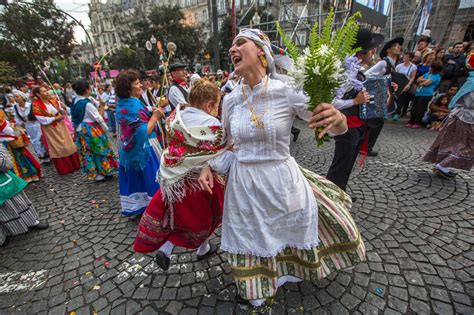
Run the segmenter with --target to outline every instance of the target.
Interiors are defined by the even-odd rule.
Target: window
[[[202,10],[202,21],[205,23],[207,23],[208,19],[208,14],[206,9]]]
[[[297,32],[296,34],[297,40],[297,44],[300,46],[306,46],[306,32]]]
[[[234,5],[235,5],[235,9],[236,11],[240,11],[241,7],[240,2],[240,0],[235,0]]]

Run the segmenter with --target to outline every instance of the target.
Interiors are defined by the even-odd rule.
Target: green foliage
[[[286,35],[280,26],[278,20],[276,23],[276,28],[278,32],[278,33],[281,37],[284,44],[287,48],[288,54],[293,60],[295,60],[299,57],[301,53],[295,43],[293,43],[291,39],[286,36]]]
[[[3,85],[7,84],[12,83],[17,79],[17,76],[16,69],[7,62],[3,61],[0,61],[0,84]]]
[[[0,11],[0,25],[2,25],[0,36],[0,60],[9,62],[17,68],[20,72],[34,71],[36,65],[41,64],[46,60],[53,58],[70,54],[74,44],[73,29],[75,22],[69,21],[67,17],[59,11],[53,2],[42,2],[39,6],[35,1],[35,5],[28,5],[12,3],[4,7],[3,11]]]
[[[308,106],[308,110],[313,110],[321,103],[332,103],[336,91],[343,82],[344,79],[342,66],[346,57],[353,55],[358,49],[352,47],[355,43],[359,26],[356,19],[360,17],[360,13],[356,13],[347,20],[342,26],[335,29],[334,24],[334,9],[331,8],[326,18],[323,26],[316,23],[312,27],[310,36],[309,45],[301,54],[295,43],[288,38],[277,22],[276,28],[278,32],[287,48],[290,56],[294,61],[294,69],[289,72],[289,76],[293,76],[295,86],[303,89],[310,98]],[[323,139],[317,139],[319,145],[325,142]],[[320,132],[322,128],[317,128],[316,135]]]
[[[119,49],[112,53],[108,59],[109,67],[113,69],[127,69],[129,68],[140,69],[141,67],[139,54],[133,49],[126,47]]]

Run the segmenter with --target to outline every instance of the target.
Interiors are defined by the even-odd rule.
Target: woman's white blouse
[[[87,103],[84,116],[83,122],[94,122],[98,123],[103,126],[102,127],[106,126],[104,120],[97,109],[93,104],[91,99],[91,103]],[[77,102],[84,98],[84,97],[77,95],[74,101]],[[76,130],[80,132],[80,126],[78,126]]]
[[[43,125],[48,125],[54,122],[55,120],[56,122],[55,117],[36,116],[37,120]],[[47,103],[48,104],[45,104],[47,109],[50,114],[54,115],[58,114],[58,110],[51,104]]]
[[[230,159],[236,158],[240,162],[278,161],[287,159],[290,155],[289,149],[291,137],[291,128],[295,117],[297,116],[306,121],[310,120],[312,113],[307,108],[308,96],[291,88],[284,82],[266,77],[257,85],[252,90],[248,85],[240,84],[228,95],[223,99],[222,120],[228,139],[234,143],[233,154],[224,154],[208,162],[213,169],[226,173],[231,163]],[[254,112],[260,117],[264,111],[263,119],[264,129],[258,129],[251,120],[250,106],[255,106]],[[249,103],[245,102],[242,91],[244,89]],[[265,93],[262,93],[266,80],[269,80]]]

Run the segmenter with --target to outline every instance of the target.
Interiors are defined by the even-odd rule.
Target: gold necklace
[[[268,78],[267,76],[266,81],[264,87],[263,87],[261,92],[257,95],[253,107],[249,100],[245,93],[245,90],[243,85],[242,88],[242,94],[244,99],[251,114],[251,118],[250,119],[254,124],[257,128],[262,129],[264,128],[263,117],[266,113],[267,109],[267,99],[265,98],[264,104],[264,108],[262,113],[259,117],[256,113],[255,110],[259,100],[266,91],[268,83]]]

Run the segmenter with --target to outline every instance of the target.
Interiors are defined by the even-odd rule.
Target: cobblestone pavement
[[[151,314],[160,313],[183,314],[244,314],[254,311],[275,314],[312,312],[318,314],[391,314],[409,313],[474,314],[474,250],[474,221],[473,172],[460,172],[454,181],[432,177],[430,165],[419,160],[436,135],[426,130],[408,130],[388,122],[384,129],[376,149],[381,150],[378,158],[368,158],[364,168],[357,167],[350,182],[349,193],[357,199],[352,210],[367,246],[368,260],[349,272],[339,272],[315,283],[306,282],[285,285],[268,307],[255,310],[236,302],[236,291],[229,267],[219,254],[204,262],[197,262],[195,253],[175,249],[170,270],[165,273],[155,265],[151,257],[132,253],[131,246],[137,229],[138,219],[120,218],[117,180],[97,184],[85,180],[79,172],[61,177],[49,166],[45,168],[45,176],[40,183],[30,184],[26,190],[41,216],[52,224],[48,230],[31,232],[12,238],[8,245],[0,249],[0,313],[64,314],[73,311],[77,314]],[[333,143],[317,150],[311,143],[313,135],[304,130],[291,152],[301,164],[324,175],[332,159]],[[219,244],[218,235],[212,241]]]

